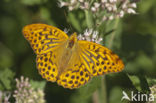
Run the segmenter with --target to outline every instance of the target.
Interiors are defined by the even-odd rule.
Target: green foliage
[[[59,0],[1,0],[0,3],[0,65],[0,91],[6,91],[10,90],[12,93],[15,86],[15,78],[18,78],[22,75],[30,78],[32,87],[36,89],[39,88],[45,90],[45,98],[48,103],[56,102],[71,103],[89,103],[93,102],[102,103],[120,103],[122,96],[122,91],[126,91],[129,96],[131,91],[132,91],[150,94],[150,87],[156,84],[156,45],[156,5],[156,0],[143,0],[138,2],[137,13],[136,15],[127,15],[122,18],[103,22],[99,20],[97,15],[95,16],[88,10],[83,11],[79,9],[71,11],[68,11],[66,7],[60,8],[57,5]],[[37,23],[46,23],[58,27],[63,31],[65,27],[70,30],[70,34],[74,32],[83,33],[84,29],[91,28],[97,30],[103,39],[103,44],[121,57],[125,64],[125,68],[122,73],[110,74],[106,75],[102,80],[101,77],[94,77],[90,82],[78,89],[72,90],[65,89],[59,86],[55,83],[45,82],[38,73],[35,62],[35,55],[32,50],[30,46],[24,38],[22,34],[22,29],[26,24]],[[122,103],[129,103],[126,101],[122,101]],[[95,0],[91,0],[92,3]],[[101,18],[101,15],[98,16]]]
[[[43,90],[45,87],[46,82],[44,81],[37,81],[31,80],[30,82],[31,86],[35,89],[39,89]]]
[[[0,49],[1,47],[0,54],[1,54],[0,57],[0,69],[3,68],[7,68],[12,66],[13,62],[13,53],[10,51],[12,50],[10,50],[6,47],[0,42]]]
[[[21,0],[21,4],[22,3],[25,5],[37,5],[47,2],[47,0]]]
[[[120,93],[122,93],[122,89],[119,87],[114,87],[110,92],[109,100],[111,100],[108,102],[113,103],[121,103],[121,99],[118,98],[122,98],[122,94]],[[117,94],[118,94],[118,95],[117,96]]]
[[[101,78],[99,77],[95,78],[93,78],[88,84],[83,86],[77,90],[77,92],[73,95],[71,99],[71,103],[89,103],[91,101],[92,95],[97,89],[98,88],[100,88],[100,84],[99,84],[101,80]]]
[[[0,69],[0,75],[1,73],[0,78],[0,90],[9,90],[13,88],[12,85],[13,80],[14,81],[13,77],[14,78],[15,73],[13,73],[10,69],[6,68],[4,69]]]
[[[81,30],[81,24],[78,20],[78,17],[72,13],[68,13],[70,14],[68,15],[69,21],[76,30],[80,32]],[[81,15],[81,14],[80,13],[80,15]]]
[[[93,16],[91,12],[87,10],[85,10],[86,22],[88,28],[92,28],[94,24],[93,23]]]

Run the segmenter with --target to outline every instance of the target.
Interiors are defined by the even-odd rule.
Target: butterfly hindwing
[[[75,64],[74,62],[75,67],[74,65],[73,69],[70,70],[62,74],[59,78],[57,82],[58,84],[63,86],[65,88],[71,88],[69,89],[77,88],[83,85],[88,82],[91,78],[89,71],[86,69],[85,65],[80,63],[79,64]]]
[[[55,55],[57,55],[53,52],[49,52],[46,54],[37,55],[36,61],[37,65],[37,68],[41,76],[49,81],[54,82],[57,80],[58,70],[56,63],[56,59]]]
[[[62,43],[68,39],[68,35],[67,37],[66,33],[55,27],[44,24],[30,24],[32,25],[28,25],[23,28],[23,33],[24,37],[28,40],[36,54],[41,54],[46,53],[52,50],[61,45],[61,43]]]
[[[103,46],[102,45],[87,41],[78,41],[79,45],[81,49],[81,56],[80,54],[82,61],[83,59],[83,62],[86,66],[88,70],[92,75],[93,76],[102,75],[106,73],[113,72],[117,72],[121,71],[124,67],[124,65],[121,59],[115,54],[110,50]]]
[[[75,49],[71,52],[70,50],[70,53],[64,53],[67,54],[71,54],[71,57],[66,66],[63,71],[62,69],[61,72],[62,70],[61,74],[59,74],[57,82],[58,84],[63,86],[65,88],[71,88],[69,89],[77,88],[83,85],[89,81],[91,77],[89,72],[86,68],[84,64],[80,61],[79,52],[79,48]],[[63,57],[65,58],[60,61],[62,63],[58,64],[61,65],[65,63],[63,62],[69,55],[68,56],[66,55]],[[64,48],[63,50],[64,52],[69,48]],[[65,66],[64,64],[63,68]],[[61,54],[60,52],[59,54]]]

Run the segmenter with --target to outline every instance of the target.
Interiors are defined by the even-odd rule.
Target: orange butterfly
[[[107,73],[114,72],[118,72],[124,69],[124,65],[121,59],[115,54],[112,51],[101,45],[96,43],[83,40],[77,40],[77,36],[76,33],[75,33],[69,37],[68,37],[66,33],[55,27],[49,25],[43,24],[32,24],[24,27],[23,30],[24,37],[28,40],[37,56],[36,61],[38,70],[42,77],[49,81],[53,82],[57,82],[58,84],[63,86],[65,88],[77,88],[86,83],[94,76],[102,75]]]

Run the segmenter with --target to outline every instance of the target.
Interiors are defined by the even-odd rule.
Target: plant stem
[[[101,103],[107,103],[107,97],[106,84],[106,79],[104,74],[101,79]]]
[[[110,34],[111,35],[110,40],[108,44],[108,48],[111,48],[115,37],[116,32],[115,31]],[[119,22],[119,19],[115,19],[117,20],[115,21],[113,29],[116,30],[117,27]]]
[[[102,98],[101,103],[108,103],[107,96],[107,90],[106,81],[106,77],[104,74],[101,79],[101,90],[102,88],[101,97]],[[111,36],[109,44],[108,42],[108,47],[111,48],[115,37],[116,32],[115,31],[110,34]],[[118,25],[119,21],[119,19],[116,19],[113,29],[116,29]]]
[[[93,103],[99,103],[99,97],[98,90],[96,90],[93,94]]]
[[[92,14],[88,11],[90,10],[85,10],[86,22],[88,28],[92,28],[93,26],[93,21]]]

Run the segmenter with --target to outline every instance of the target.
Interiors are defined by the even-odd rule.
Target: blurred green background
[[[81,10],[77,10],[70,12],[65,8],[60,8],[57,6],[58,2],[57,0],[0,0],[0,91],[13,91],[15,87],[15,82],[14,78],[18,78],[22,75],[31,79],[35,81],[44,81],[38,73],[36,67],[35,58],[36,56],[31,48],[29,44],[25,39],[22,34],[22,29],[25,25],[35,23],[44,23],[55,26],[63,30],[66,28],[70,29],[70,33],[75,32],[82,33],[85,28],[86,30],[86,25],[84,21],[85,17],[83,12]],[[136,4],[138,5],[136,15],[127,15],[121,19],[118,26],[120,34],[116,36],[111,49],[120,56],[123,60],[125,64],[125,68],[123,72],[119,73],[111,74],[106,75],[106,89],[107,99],[108,103],[121,103],[122,92],[123,90],[128,92],[131,90],[136,91],[140,91],[143,93],[149,92],[149,87],[156,85],[156,5],[156,0],[142,0]],[[65,89],[62,87],[57,85],[56,83],[46,82],[46,85],[44,89],[45,95],[45,100],[49,103],[95,103],[93,99],[99,93],[101,86],[101,77],[96,77],[86,85],[78,89],[73,90]],[[103,39],[107,41],[110,39],[105,38]],[[104,41],[104,45],[106,45]]]

